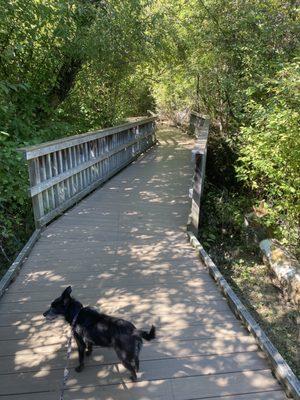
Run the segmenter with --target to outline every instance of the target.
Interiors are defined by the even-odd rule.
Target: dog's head
[[[65,316],[67,310],[71,299],[70,293],[71,295],[72,290],[71,286],[68,286],[63,292],[60,297],[59,297],[52,302],[50,308],[42,314],[48,320],[53,320],[59,316]]]

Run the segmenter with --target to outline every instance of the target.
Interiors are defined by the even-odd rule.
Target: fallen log
[[[266,239],[261,241],[259,245],[262,252],[264,260],[270,268],[276,279],[276,285],[281,289],[288,300],[299,306],[300,306],[300,266],[297,260],[285,249],[282,246],[279,242],[274,239]]]

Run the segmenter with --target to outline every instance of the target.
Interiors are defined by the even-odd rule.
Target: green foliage
[[[295,1],[268,0],[263,2],[256,0],[235,1],[227,0],[195,0],[188,2],[170,0],[162,7],[159,23],[163,24],[164,41],[168,40],[169,45],[164,47],[158,67],[159,72],[153,87],[153,93],[159,108],[170,115],[175,110],[190,107],[210,116],[214,125],[219,128],[219,134],[213,133],[210,141],[207,173],[210,181],[222,189],[235,191],[235,195],[241,198],[242,185],[252,191],[253,204],[249,204],[249,209],[264,198],[269,206],[268,214],[263,220],[277,238],[294,247],[295,252],[299,238],[299,194],[300,190],[299,121],[299,63],[296,58],[299,53],[299,12]],[[175,11],[169,9],[170,4],[176,4]]]
[[[6,133],[0,131],[0,230],[1,234],[0,239],[0,259],[2,266],[0,264],[0,276],[5,271],[4,266],[11,262],[11,258],[27,239],[28,235],[32,229],[31,206],[27,194],[27,172],[20,155],[16,154],[15,143]]]
[[[205,185],[205,191],[202,203],[202,219],[201,240],[204,245],[211,250],[216,249],[218,254],[214,254],[218,261],[219,257],[224,265],[223,255],[230,249],[234,249],[242,243],[247,243],[248,232],[244,223],[244,215],[251,205],[252,198],[245,194],[243,195],[228,191],[226,188],[220,188],[207,181]]]
[[[147,47],[145,33],[148,23],[140,1],[132,0],[125,2],[118,0],[111,0],[106,2],[90,0],[72,0],[68,1],[52,0],[0,0],[0,198],[0,264],[7,266],[13,259],[33,228],[31,208],[27,192],[28,187],[26,166],[16,148],[115,124],[129,116],[146,114],[147,109],[153,109],[153,103],[148,84],[140,66],[147,56],[144,49]]]
[[[172,100],[172,93],[184,103],[189,91],[187,104],[192,104],[215,120],[228,132],[234,133],[245,120],[245,106],[248,100],[248,91],[266,78],[270,77],[280,69],[283,62],[291,61],[299,48],[299,15],[294,1],[269,0],[262,2],[258,0],[233,1],[221,0],[195,0],[188,2],[170,0],[160,11],[165,14],[161,18],[164,31],[164,41],[168,38],[169,46],[165,46],[158,64],[159,72],[156,85],[159,89],[155,94],[162,108]],[[164,101],[166,90],[169,95],[169,101]],[[170,12],[168,6],[175,4]]]
[[[241,128],[239,165],[237,167],[238,176],[257,193],[257,199],[266,199],[268,206],[268,213],[264,219],[273,226],[281,240],[296,247],[299,236],[300,194],[300,136],[299,132],[300,120],[299,108],[300,100],[300,62],[289,64],[281,69],[273,80],[267,79],[259,89],[268,95],[263,101],[248,100],[247,111],[251,118],[250,125]]]

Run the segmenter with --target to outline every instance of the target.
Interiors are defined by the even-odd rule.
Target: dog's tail
[[[154,339],[155,339],[156,335],[156,329],[154,325],[153,324],[149,332],[145,331],[140,331],[140,334],[142,338],[148,341],[150,341]]]

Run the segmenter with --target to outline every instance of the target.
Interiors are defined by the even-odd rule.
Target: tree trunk
[[[70,91],[75,83],[76,77],[81,68],[83,64],[83,60],[76,58],[70,58],[72,59],[65,60],[58,73],[55,85],[51,90],[48,95],[48,101],[49,105],[53,108],[57,108],[67,97]]]

